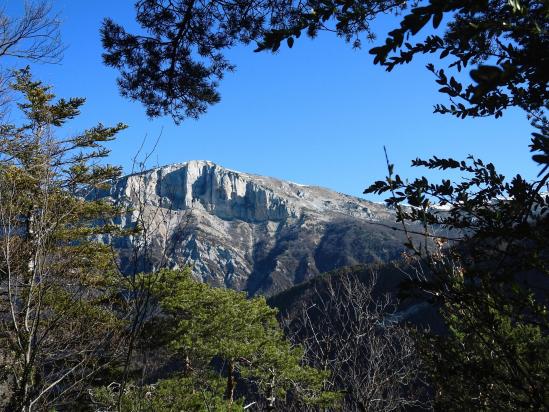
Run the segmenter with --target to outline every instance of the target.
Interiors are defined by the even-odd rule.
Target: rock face
[[[155,266],[163,261],[172,267],[192,266],[196,277],[211,284],[247,291],[251,296],[258,293],[270,295],[323,272],[343,266],[395,259],[402,251],[402,239],[398,233],[378,223],[392,224],[395,218],[385,206],[320,188],[229,170],[207,161],[190,161],[185,163],[166,166],[127,176],[115,181],[110,190],[99,194],[120,204],[132,206],[133,211],[116,223],[129,228],[141,219],[148,229],[145,241],[152,254],[151,260]],[[128,270],[132,246],[145,240],[128,237],[114,243],[125,257],[122,263]]]

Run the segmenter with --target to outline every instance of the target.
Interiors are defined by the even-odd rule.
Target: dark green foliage
[[[24,116],[22,126],[3,124],[0,129],[0,246],[2,253],[0,268],[0,357],[3,361],[0,371],[0,382],[7,385],[10,410],[44,410],[52,405],[71,401],[94,375],[114,359],[123,324],[112,309],[111,293],[114,270],[112,254],[109,247],[93,240],[93,236],[118,233],[117,229],[106,222],[118,213],[117,209],[102,201],[86,201],[85,194],[105,185],[111,179],[119,175],[119,168],[97,163],[109,154],[103,145],[114,138],[125,126],[121,124],[113,127],[97,126],[82,133],[67,137],[60,137],[59,128],[78,115],[84,100],[79,98],[56,100],[50,88],[31,78],[30,71],[26,69],[17,73],[13,89],[22,96],[18,106]]]
[[[535,162],[542,166],[537,181],[527,181],[520,174],[508,181],[491,165],[471,156],[467,160],[443,159],[415,160],[412,165],[429,169],[458,170],[466,176],[462,182],[454,183],[447,179],[433,185],[425,176],[409,183],[393,173],[393,165],[388,163],[389,174],[386,180],[374,183],[365,193],[390,193],[386,203],[394,208],[408,238],[407,245],[412,250],[411,261],[418,260],[419,276],[411,286],[432,297],[433,304],[441,305],[441,313],[448,329],[448,335],[418,335],[436,392],[438,408],[454,410],[535,410],[548,408],[549,348],[547,313],[548,253],[548,196],[542,192],[547,190],[549,158],[549,137],[544,112],[548,104],[547,86],[548,72],[548,2],[532,1],[440,1],[430,0],[404,17],[399,28],[390,32],[385,44],[369,51],[375,56],[374,62],[385,66],[389,72],[397,65],[411,62],[416,54],[439,53],[440,59],[452,58],[448,67],[460,71],[473,63],[479,66],[470,72],[473,82],[468,85],[430,64],[426,67],[434,73],[443,93],[451,97],[451,106],[435,105],[435,112],[464,118],[468,116],[501,116],[506,108],[519,107],[526,111],[537,130],[532,136],[530,148]],[[430,35],[415,45],[407,42],[432,21],[436,30],[445,15],[448,23],[443,35]],[[424,241],[420,242],[411,236],[410,223],[423,225]],[[441,229],[448,229],[449,236],[440,236]]]
[[[232,403],[237,389],[237,378],[243,379],[254,387],[261,400],[274,405],[281,397],[283,402],[288,391],[308,401],[320,401],[328,396],[319,390],[324,375],[311,368],[301,366],[301,349],[293,346],[286,340],[276,318],[276,311],[268,306],[263,297],[248,299],[244,293],[223,289],[217,289],[196,281],[191,278],[188,272],[178,272],[164,271],[162,281],[157,292],[162,309],[175,320],[174,328],[171,333],[170,346],[186,360],[187,374],[193,369],[207,367],[215,358],[223,363],[226,377],[225,399]]]
[[[259,39],[271,30],[286,32],[299,36],[305,18],[317,16],[314,23],[308,23],[310,36],[322,29],[325,18],[320,19],[335,4],[340,7],[339,3],[311,1],[302,2],[290,1],[225,1],[211,0],[200,2],[193,0],[140,0],[135,3],[136,19],[143,30],[137,34],[128,33],[124,28],[110,19],[105,19],[101,31],[103,46],[105,50],[103,57],[105,64],[120,70],[118,84],[122,95],[143,103],[150,117],[169,115],[178,123],[186,118],[197,118],[206,111],[208,106],[219,102],[218,83],[226,73],[235,67],[224,57],[224,51],[238,44],[246,44]],[[354,17],[338,23],[340,35],[349,30],[357,32],[368,29],[368,21],[379,12],[397,7],[399,2],[381,0],[372,2],[346,2],[344,17],[348,12]],[[291,36],[287,39],[288,46],[292,47],[294,40]],[[281,45],[279,41],[271,47],[275,51]],[[318,16],[310,10],[318,10]]]
[[[449,59],[448,68],[460,71],[471,65],[478,65],[469,72],[473,82],[465,85],[458,75],[450,77],[443,69],[437,70],[433,64],[428,64],[426,68],[435,74],[437,83],[442,86],[439,91],[450,96],[451,105],[435,105],[435,113],[448,113],[461,118],[469,116],[501,116],[504,110],[517,105],[535,116],[543,115],[540,111],[545,107],[548,96],[547,85],[549,69],[548,5],[546,1],[456,0],[430,0],[421,2],[401,19],[400,27],[390,32],[384,44],[369,50],[374,56],[374,64],[380,64],[390,71],[398,65],[410,63],[417,54],[438,54],[440,59]],[[299,35],[300,31],[307,30],[311,35],[323,27],[323,22],[335,19],[337,33],[349,39],[363,32],[369,34],[367,22],[370,17],[385,9],[391,9],[397,6],[381,2],[337,2],[323,2],[312,12],[303,14],[299,24],[289,29],[271,31],[266,33],[257,50],[276,50],[282,41]],[[411,44],[411,39],[421,33],[431,21],[435,31],[416,44]],[[446,26],[443,32],[439,26],[444,21]]]
[[[545,114],[548,104],[547,86],[548,74],[547,1],[430,1],[426,6],[416,8],[403,19],[399,28],[390,32],[385,44],[371,50],[376,62],[391,70],[398,64],[409,63],[417,53],[440,53],[440,58],[454,57],[449,66],[459,71],[471,64],[479,64],[478,68],[469,72],[474,83],[466,85],[430,64],[427,68],[435,73],[441,92],[450,96],[452,106],[437,105],[434,112],[451,114],[461,118],[468,116],[500,116],[507,107],[519,107],[526,111],[537,130],[532,136],[530,148],[541,170],[536,181],[528,181],[518,174],[508,182],[493,165],[471,156],[464,161],[436,158],[412,161],[412,166],[443,170],[458,170],[464,177],[461,182],[443,181],[432,184],[425,176],[409,183],[393,173],[393,165],[388,162],[387,180],[375,182],[365,193],[389,193],[387,203],[397,210],[397,217],[407,234],[410,221],[423,225],[424,241],[418,242],[409,237],[410,260],[419,262],[415,280],[409,285],[430,297],[437,305],[448,329],[447,335],[419,334],[424,359],[432,378],[437,408],[451,410],[545,410],[549,408],[549,326],[547,312],[549,302],[547,294],[549,250],[549,199],[547,195],[549,138]],[[405,41],[415,35],[432,19],[436,29],[445,14],[449,19],[443,38],[432,34],[415,46]],[[439,236],[440,228],[450,229],[451,237]]]
[[[182,271],[162,270],[155,274],[140,275],[138,282],[154,275],[157,280],[149,286],[154,301],[150,306],[158,308],[151,310],[136,347],[136,352],[154,351],[161,354],[151,366],[153,373],[149,374],[143,370],[132,373],[135,383],[123,386],[117,385],[94,391],[94,399],[106,407],[119,405],[130,410],[241,410],[244,404],[252,403],[267,410],[277,410],[284,407],[288,399],[306,404],[333,405],[337,398],[337,394],[321,389],[327,374],[302,364],[302,349],[287,340],[276,318],[277,311],[269,307],[263,297],[248,299],[245,293],[208,286],[193,279],[188,268]],[[162,363],[166,368],[160,370]]]
[[[368,1],[360,0],[324,0],[310,2],[307,8],[303,8],[297,16],[284,27],[273,27],[263,33],[263,37],[258,42],[256,52],[267,50],[276,52],[285,40],[288,47],[292,48],[295,40],[301,36],[302,32],[306,32],[307,36],[314,38],[321,31],[326,30],[334,32],[348,42],[352,42],[354,49],[362,46],[362,36],[371,41],[376,37],[370,27],[370,23],[378,14],[397,12],[407,7],[407,1],[379,0]]]
[[[142,386],[129,385],[125,390],[120,402],[120,410],[125,411],[156,412],[181,411],[226,411],[237,412],[243,410],[243,405],[238,401],[229,406],[223,397],[224,379],[212,373],[201,381],[194,376],[190,377],[182,376],[160,380],[156,383]],[[114,407],[118,402],[118,387],[114,385],[95,391],[93,397],[94,403],[103,407]]]
[[[227,71],[231,71],[233,67],[221,52],[239,42],[248,42],[260,33],[266,18],[265,13],[272,13],[275,20],[277,11],[270,9],[268,5],[234,1],[229,2],[182,0],[173,1],[157,0],[141,0],[135,3],[137,21],[144,30],[143,35],[129,33],[121,26],[108,18],[104,22],[101,31],[104,50],[104,63],[121,71],[118,82],[122,95],[143,102],[149,116],[171,115],[176,123],[187,117],[196,118],[207,110],[207,106],[218,102],[220,98],[217,89],[217,83]]]
[[[120,70],[119,86],[122,94],[145,104],[149,116],[171,115],[177,123],[187,117],[197,117],[205,111],[208,105],[218,102],[217,81],[235,67],[223,56],[223,51],[237,44],[258,41],[257,51],[266,50],[277,51],[284,41],[291,48],[304,30],[312,38],[321,30],[331,30],[359,48],[362,34],[371,41],[374,37],[369,22],[380,13],[397,12],[407,4],[391,0],[361,1],[325,1],[257,3],[249,2],[216,2],[196,3],[192,0],[167,1],[161,0],[143,0],[136,3],[137,20],[146,34],[131,34],[110,19],[105,20],[102,30],[105,63]],[[445,1],[432,0],[422,2],[403,18],[400,27],[390,32],[385,44],[371,49],[375,62],[391,70],[397,65],[411,62],[416,54],[438,53],[441,59],[450,59],[448,67],[459,71],[473,64],[479,66],[470,72],[473,83],[464,85],[459,76],[449,76],[443,69],[437,70],[432,63],[427,66],[435,75],[441,91],[450,97],[452,105],[435,105],[435,112],[452,114],[459,117],[494,115],[499,118],[507,107],[518,106],[537,116],[547,97],[547,77],[549,73],[547,23],[547,3],[542,1],[460,0]],[[442,21],[446,26],[444,33],[431,34],[415,45],[408,41],[419,34],[430,21],[439,32]]]
[[[518,106],[531,113],[537,113],[546,106],[548,95],[546,84],[549,78],[549,59],[547,53],[549,44],[547,15],[549,11],[547,3],[543,1],[457,0],[447,1],[431,0],[424,6],[415,8],[401,20],[400,27],[390,32],[385,44],[369,50],[375,57],[373,62],[383,65],[390,72],[396,65],[410,63],[416,54],[439,53],[440,59],[451,58],[449,67],[460,71],[471,64],[479,65],[469,73],[474,83],[465,85],[452,76],[448,77],[444,70],[436,70],[432,63],[426,67],[435,74],[437,81],[442,87],[439,91],[449,96],[453,104],[448,107],[440,104],[435,106],[435,112],[448,113],[463,118],[467,116],[500,116],[507,107]],[[430,20],[436,30],[445,16],[449,19],[443,35],[430,35],[415,45],[408,43],[409,38],[420,32]]]
[[[434,158],[414,161],[412,165],[432,169],[456,169],[466,175],[462,183],[452,183],[446,179],[435,185],[423,177],[408,183],[393,174],[393,166],[389,164],[389,175],[385,181],[376,182],[366,192],[391,194],[386,202],[396,208],[398,218],[406,232],[408,222],[422,223],[426,242],[408,241],[412,261],[417,260],[426,271],[421,270],[410,285],[428,296],[437,305],[448,329],[448,335],[425,334],[417,336],[436,391],[436,401],[439,408],[453,410],[543,410],[549,408],[549,328],[547,287],[549,283],[549,220],[549,195],[542,193],[549,177],[544,172],[538,181],[528,183],[518,174],[508,183],[493,165],[471,157],[466,161]],[[442,226],[460,234],[449,242],[436,235]],[[447,210],[442,210],[433,203],[446,206]]]
[[[3,260],[0,270],[2,320],[0,384],[10,386],[8,409],[29,411],[56,405],[74,409],[89,379],[108,367],[108,377],[122,377],[122,384],[93,392],[93,402],[120,410],[239,410],[249,401],[266,410],[333,406],[341,389],[345,400],[363,410],[388,396],[383,386],[371,404],[355,394],[377,381],[365,372],[378,371],[376,377],[409,365],[414,346],[398,328],[380,326],[388,319],[384,310],[371,322],[359,323],[376,303],[360,293],[360,283],[348,283],[345,291],[351,299],[331,299],[329,292],[343,283],[330,284],[316,295],[323,308],[303,311],[310,332],[306,355],[317,356],[308,365],[302,347],[290,344],[264,298],[247,299],[244,294],[210,287],[192,280],[188,271],[166,271],[129,278],[128,306],[135,305],[135,320],[123,373],[115,362],[121,335],[120,302],[111,296],[113,265],[109,248],[91,240],[94,236],[117,233],[107,222],[118,211],[104,202],[86,200],[86,194],[101,188],[120,171],[96,162],[109,154],[103,145],[125,126],[97,126],[75,137],[57,138],[56,130],[78,114],[84,99],[56,100],[50,90],[22,71],[14,88],[25,97],[20,105],[26,124],[0,126],[0,217]],[[549,256],[549,197],[545,193],[549,179],[549,138],[546,117],[548,68],[547,1],[489,0],[429,0],[412,9],[381,46],[371,49],[375,61],[389,71],[421,54],[436,54],[458,73],[473,64],[470,83],[431,64],[427,66],[452,104],[435,106],[435,112],[457,116],[501,116],[508,107],[522,107],[537,129],[529,146],[541,170],[535,182],[518,175],[508,181],[490,164],[471,156],[464,161],[436,158],[414,161],[412,165],[429,169],[456,170],[465,176],[463,181],[432,183],[425,177],[408,182],[395,174],[389,161],[387,179],[374,183],[366,193],[390,193],[386,203],[395,209],[410,250],[408,266],[417,268],[405,290],[429,299],[445,322],[445,333],[417,332],[417,341],[433,390],[437,410],[549,410],[548,266]],[[222,53],[233,45],[259,40],[258,50],[278,50],[284,40],[290,49],[303,31],[313,38],[319,30],[331,29],[359,47],[361,33],[372,39],[368,21],[380,12],[399,10],[402,3],[387,1],[242,2],[141,0],[136,3],[137,19],[144,32],[134,35],[107,18],[102,29],[105,63],[120,70],[119,86],[123,95],[144,103],[150,116],[171,115],[176,122],[205,113],[208,105],[218,102],[217,82],[233,67]],[[157,349],[170,369],[150,376],[135,358]],[[385,348],[401,357],[382,357],[386,368],[370,369],[368,362]],[[395,385],[397,401],[417,376],[407,373]],[[412,45],[411,39],[421,33],[431,21],[435,32]],[[333,248],[333,238],[325,238],[325,248]],[[388,340],[381,331],[396,332]],[[343,344],[334,350],[333,340]],[[304,289],[289,291],[286,297]]]

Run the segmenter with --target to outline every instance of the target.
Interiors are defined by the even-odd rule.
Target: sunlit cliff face
[[[402,248],[398,235],[375,224],[381,222],[393,223],[395,217],[384,206],[318,187],[301,185],[272,178],[233,171],[207,161],[191,161],[184,163],[161,167],[124,177],[115,182],[110,190],[100,194],[115,202],[132,207],[132,212],[117,221],[122,226],[129,227],[141,218],[150,229],[153,260],[146,269],[154,268],[165,259],[170,267],[192,266],[196,277],[211,284],[245,290],[252,294],[260,293],[271,294],[325,271],[348,265],[390,260],[398,256]],[[116,240],[116,247],[129,259],[123,259],[124,266],[128,266],[131,246],[139,240],[135,238]]]

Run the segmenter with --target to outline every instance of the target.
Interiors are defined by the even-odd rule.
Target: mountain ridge
[[[249,295],[262,294],[271,295],[322,272],[344,266],[363,263],[384,262],[397,258],[403,249],[401,236],[396,232],[371,223],[394,224],[394,213],[383,205],[317,186],[305,185],[269,177],[227,169],[213,162],[193,160],[149,169],[122,177],[113,182],[113,186],[97,195],[120,205],[128,206],[134,210],[114,223],[130,228],[139,218],[151,228],[151,246],[155,251],[153,260],[162,260],[157,251],[170,245],[164,257],[169,267],[180,267],[191,264],[195,277],[210,284],[248,291]],[[116,244],[123,256],[128,256],[132,239],[123,239]],[[140,210],[141,218],[136,214],[135,209]]]

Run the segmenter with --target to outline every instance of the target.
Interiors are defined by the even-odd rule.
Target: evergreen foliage
[[[411,286],[419,289],[437,304],[448,328],[448,336],[418,335],[436,392],[437,408],[455,410],[536,410],[548,408],[548,353],[547,292],[548,196],[542,192],[547,191],[549,154],[546,112],[548,105],[548,4],[541,1],[447,1],[431,0],[421,2],[402,18],[400,26],[389,33],[385,43],[370,50],[375,62],[390,71],[398,65],[410,63],[417,54],[437,54],[440,60],[449,59],[448,69],[458,72],[453,76],[429,63],[427,67],[435,76],[441,92],[449,96],[451,105],[437,104],[434,108],[435,113],[450,114],[459,118],[485,116],[501,117],[506,108],[518,107],[524,110],[535,128],[530,145],[534,161],[542,166],[537,181],[526,181],[520,174],[507,181],[492,165],[472,156],[463,161],[433,157],[429,160],[415,159],[413,166],[444,170],[458,170],[467,177],[461,182],[454,183],[449,180],[431,184],[425,176],[409,182],[394,174],[393,165],[387,160],[389,174],[385,181],[374,182],[365,193],[390,193],[386,203],[395,209],[407,235],[412,260],[418,261],[418,278]],[[259,44],[258,50],[276,50],[283,40],[292,41],[297,32],[305,30],[315,31],[319,21],[338,20],[337,27],[349,35],[353,35],[352,22],[360,22],[363,17],[348,9],[347,3],[339,3],[303,16],[301,24],[293,28],[270,31]],[[424,225],[424,241],[412,239],[409,223]],[[431,20],[435,31],[416,43],[411,42]],[[472,65],[478,66],[470,70],[471,83],[467,83],[459,72]],[[441,228],[449,229],[452,235],[444,237],[438,235]],[[427,263],[428,273],[422,272]]]
[[[375,356],[349,363],[347,355],[334,386],[327,385],[330,375],[305,364],[303,348],[290,343],[263,297],[248,299],[243,293],[210,287],[191,278],[190,270],[165,270],[133,276],[120,283],[110,246],[95,241],[99,236],[120,234],[111,221],[121,211],[107,203],[87,196],[118,177],[121,169],[102,163],[110,152],[103,146],[126,126],[106,127],[100,124],[72,137],[61,137],[65,123],[79,115],[84,98],[56,99],[50,88],[32,79],[29,68],[18,72],[12,90],[23,97],[18,106],[24,123],[0,125],[0,386],[7,397],[0,405],[16,411],[102,407],[119,410],[240,410],[251,404],[270,411],[292,407],[334,409],[342,396],[350,398],[349,373],[374,386],[377,402],[389,391],[364,372],[377,369],[359,365]],[[442,335],[420,330],[415,336],[432,386],[436,410],[549,410],[548,266],[549,258],[549,138],[547,118],[548,42],[548,2],[527,0],[430,0],[417,3],[381,45],[371,49],[375,62],[389,70],[412,61],[417,54],[437,54],[441,60],[449,58],[448,69],[459,72],[472,65],[470,82],[428,64],[451,105],[437,104],[434,112],[458,117],[501,116],[507,108],[522,108],[536,129],[529,145],[540,172],[535,182],[518,175],[507,181],[492,165],[472,156],[462,161],[449,158],[415,159],[413,166],[461,172],[464,181],[432,183],[424,176],[409,182],[398,176],[387,158],[388,176],[370,186],[365,193],[388,194],[387,204],[395,209],[407,239],[409,262],[417,268],[404,292],[419,294],[437,307],[447,329]],[[120,70],[120,92],[144,103],[150,116],[171,115],[176,122],[202,114],[209,104],[218,102],[217,83],[233,67],[221,53],[237,43],[259,41],[257,50],[276,51],[285,40],[290,48],[303,31],[313,38],[319,30],[332,30],[358,47],[361,33],[372,39],[368,21],[379,12],[401,10],[402,1],[245,2],[140,0],[136,3],[137,19],[146,34],[134,35],[107,18],[102,29],[105,63]],[[340,342],[354,356],[365,352],[348,345],[366,336],[355,328],[369,331],[371,338],[360,342],[364,348],[373,348],[372,342],[393,342],[382,358],[385,365],[404,365],[415,347],[398,327],[379,329],[388,316],[383,304],[374,322],[357,323],[375,302],[351,282],[343,299],[320,299],[333,314],[326,325],[337,319],[348,332]],[[58,22],[46,19],[49,8],[30,8],[47,26],[34,26],[43,42],[31,43],[24,57],[33,60],[59,57]],[[169,373],[149,375],[137,358],[150,350],[158,350],[173,368]],[[303,311],[313,342],[308,348],[332,348],[333,331],[328,330],[319,346],[317,326],[311,323],[309,307]],[[417,375],[406,371],[391,399],[419,404],[400,396]],[[92,379],[101,373],[121,381],[98,389]],[[415,44],[410,42],[432,21],[435,31]],[[335,357],[322,354],[309,363],[320,368]],[[423,226],[423,239],[411,235],[408,224]],[[358,409],[368,410],[362,394],[353,396]],[[133,309],[130,325],[123,314],[129,306]],[[122,345],[129,342],[125,360],[119,356]],[[13,52],[12,41],[0,56]],[[439,236],[440,227],[447,229],[448,236]],[[343,386],[348,394],[331,392]],[[4,24],[8,35],[14,25]],[[327,310],[314,313],[320,319]]]
[[[547,194],[549,141],[546,114],[548,104],[547,85],[547,9],[547,2],[527,1],[442,2],[433,0],[424,7],[416,8],[402,20],[400,27],[390,33],[385,45],[372,49],[376,61],[390,70],[397,65],[410,62],[416,54],[441,52],[440,59],[453,55],[454,61],[449,65],[459,71],[472,62],[480,65],[469,73],[474,83],[464,87],[459,81],[428,65],[442,87],[439,91],[450,96],[452,106],[436,105],[435,112],[464,118],[468,116],[501,116],[508,107],[519,107],[525,110],[537,130],[532,135],[530,147],[534,159],[541,167],[537,180],[528,181],[518,174],[509,181],[492,165],[472,156],[463,161],[447,158],[416,159],[411,165],[428,169],[457,170],[464,176],[463,181],[432,183],[424,176],[409,182],[398,176],[387,158],[388,177],[372,184],[365,193],[389,193],[387,204],[394,207],[406,233],[409,222],[423,224],[424,241],[418,242],[409,237],[410,260],[418,262],[418,272],[410,287],[420,291],[439,307],[449,333],[441,336],[428,333],[417,335],[435,390],[436,409],[453,410],[544,410],[549,408],[549,345],[547,307],[549,200]],[[450,17],[444,37],[432,35],[414,46],[404,41],[420,31],[432,19],[436,29],[446,12]],[[441,228],[447,228],[452,235],[446,237],[437,236]]]
[[[95,404],[114,409],[118,404],[121,411],[157,412],[180,411],[204,411],[235,412],[242,411],[244,405],[238,400],[230,405],[223,399],[224,379],[212,374],[200,382],[196,376],[190,377],[181,376],[160,380],[155,383],[143,386],[129,385],[124,392],[119,405],[118,398],[118,387],[107,387],[96,390],[93,397]]]
[[[277,399],[284,398],[289,391],[293,391],[293,396],[300,396],[309,401],[329,400],[329,394],[322,394],[320,390],[323,375],[314,369],[301,365],[302,351],[299,347],[293,347],[285,337],[276,318],[276,311],[267,305],[264,297],[248,299],[244,293],[231,290],[214,288],[193,280],[188,273],[165,271],[159,290],[161,306],[166,313],[175,317],[176,323],[171,340],[171,346],[188,360],[187,367],[191,371],[194,363],[208,365],[215,360],[221,361],[226,377],[225,398],[231,403],[234,399],[237,388],[237,378],[243,379],[255,388],[260,397],[273,407]]]
[[[286,402],[298,400],[304,404],[333,405],[337,399],[336,393],[321,390],[327,374],[303,365],[303,351],[286,339],[276,317],[276,310],[269,307],[263,297],[248,299],[244,293],[209,286],[193,279],[189,269],[179,271],[163,269],[157,273],[158,279],[152,286],[152,295],[160,307],[149,318],[141,337],[148,347],[154,347],[155,352],[165,351],[165,359],[174,365],[172,373],[151,384],[138,380],[127,386],[119,400],[118,386],[95,391],[94,398],[100,404],[111,407],[120,402],[120,410],[241,410],[244,404],[253,404],[267,410],[283,410]],[[152,275],[142,274],[143,279]]]
[[[418,2],[401,20],[400,26],[389,33],[384,44],[373,48],[369,51],[374,57],[374,64],[380,64],[390,71],[399,65],[410,63],[417,54],[438,54],[440,60],[449,61],[448,69],[459,72],[472,65],[478,65],[469,72],[473,82],[465,85],[460,75],[450,76],[442,69],[437,70],[433,64],[427,64],[428,70],[434,73],[437,83],[442,86],[439,91],[449,96],[452,105],[436,104],[435,113],[448,113],[461,118],[469,116],[501,116],[508,107],[520,107],[532,115],[540,115],[547,102],[548,94],[546,85],[549,78],[549,60],[546,51],[549,47],[548,20],[549,7],[545,1],[527,0],[508,1],[496,0],[429,0]],[[359,36],[364,30],[363,25],[367,15],[357,12],[354,2],[323,2],[310,13],[302,15],[302,19],[296,26],[267,32],[259,43],[257,51],[278,49],[282,41],[287,40],[289,45],[293,44],[293,38],[303,31],[313,34],[323,27],[323,22],[335,20],[337,33],[348,38]],[[411,40],[424,29],[430,21],[435,31],[414,45]],[[363,0],[360,4],[370,4]]]
[[[309,15],[309,10],[321,7],[330,8],[325,2],[311,1],[227,1],[211,0],[199,2],[194,0],[140,0],[135,3],[136,19],[143,31],[132,34],[111,19],[105,19],[101,31],[104,50],[103,59],[105,64],[119,70],[118,86],[123,96],[143,103],[149,116],[170,115],[177,124],[186,118],[197,118],[206,111],[208,106],[221,101],[217,90],[218,84],[226,72],[234,70],[234,65],[224,56],[224,51],[238,44],[246,44],[261,39],[264,34],[272,30],[282,30],[299,26],[303,16]],[[369,30],[368,21],[378,13],[399,8],[402,3],[394,0],[377,0],[367,2],[354,0],[348,11],[362,17],[360,22],[354,21],[348,25],[355,30]],[[288,40],[290,48],[293,43],[293,37]]]
[[[9,388],[9,409],[16,410],[44,409],[53,402],[61,403],[74,397],[94,374],[112,360],[104,357],[120,336],[121,322],[113,313],[108,297],[114,272],[112,254],[108,246],[91,240],[93,236],[116,233],[116,227],[106,224],[106,220],[117,214],[117,210],[105,202],[84,200],[85,193],[102,186],[120,173],[118,168],[96,163],[109,154],[102,144],[113,139],[125,126],[121,124],[111,127],[99,125],[74,136],[59,137],[60,128],[68,121],[77,116],[84,99],[76,98],[56,100],[51,88],[33,80],[29,69],[17,73],[13,89],[23,97],[18,106],[25,120],[21,126],[3,124],[0,128],[0,221],[2,260],[0,267],[1,315],[0,355],[3,360],[0,378]]]
[[[539,182],[527,183],[518,175],[508,184],[492,165],[475,159],[458,163],[448,158],[414,162],[430,168],[455,168],[473,175],[460,185],[445,181],[440,184],[432,184],[424,177],[409,183],[403,182],[399,176],[390,174],[384,182],[377,182],[366,191],[379,193],[390,192],[387,202],[396,208],[398,217],[406,229],[406,222],[420,222],[424,225],[425,241],[420,243],[409,238],[410,260],[417,263],[418,270],[408,287],[422,291],[438,307],[447,327],[447,335],[419,334],[418,338],[436,393],[437,408],[455,410],[543,410],[549,406],[549,345],[547,308],[548,244],[548,196],[539,192]],[[455,236],[450,240],[438,238],[436,233],[444,226]],[[433,200],[450,208],[448,212],[432,207]]]

